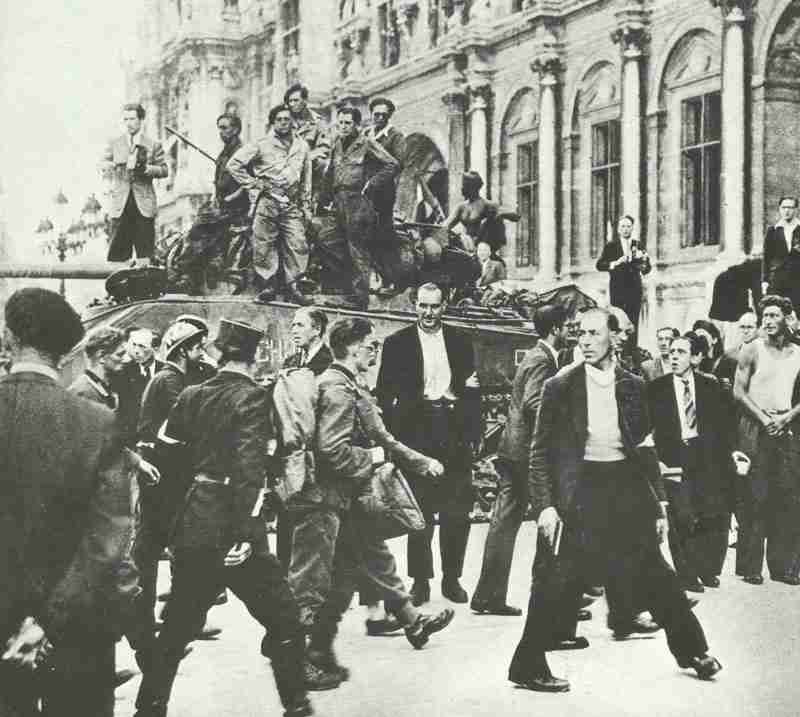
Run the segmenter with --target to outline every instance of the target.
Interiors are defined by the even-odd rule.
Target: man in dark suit
[[[481,575],[470,606],[475,612],[504,615],[522,615],[521,609],[506,604],[509,576],[516,537],[529,502],[527,481],[529,452],[544,382],[557,373],[557,352],[564,339],[566,313],[562,306],[555,305],[537,309],[534,315],[534,326],[539,337],[537,344],[527,352],[518,368],[513,382],[508,417],[498,449],[498,458],[495,465],[499,476],[498,491],[486,540]]]
[[[596,265],[597,271],[606,271],[610,273],[609,294],[609,304],[621,309],[626,313],[634,328],[634,336],[638,331],[638,326],[642,295],[642,275],[648,274],[651,269],[650,259],[647,253],[632,236],[634,221],[632,217],[626,215],[619,219],[617,236],[605,245]]]
[[[0,714],[20,717],[39,713],[34,704],[42,698],[48,714],[60,717],[70,715],[112,716],[114,701],[114,644],[121,634],[127,609],[137,591],[136,572],[127,552],[133,530],[129,468],[109,410],[68,393],[61,385],[56,365],[84,335],[79,316],[57,293],[29,287],[12,294],[5,308],[6,334],[14,358],[11,374],[0,379],[0,420],[5,436],[0,452],[0,544],[0,573],[3,577],[0,593],[0,643],[5,651],[0,666]],[[45,681],[30,670],[41,664],[48,641],[53,645]]]
[[[665,485],[669,499],[668,516],[670,525],[669,543],[676,571],[685,589],[703,593],[703,586],[717,587],[726,550],[733,494],[732,477],[730,406],[717,381],[713,377],[693,371],[691,357],[703,354],[703,346],[695,334],[673,339],[670,349],[671,376],[662,376],[649,384],[648,393],[655,445],[660,461],[669,469],[679,469]]]
[[[328,321],[327,315],[321,309],[313,307],[304,307],[295,312],[290,329],[290,336],[297,351],[284,359],[283,368],[295,368],[304,367],[308,368],[317,376],[327,369],[333,359],[331,352],[325,343],[325,337]]]
[[[633,614],[638,594],[645,593],[649,610],[666,631],[670,649],[681,667],[693,667],[701,678],[708,679],[722,668],[715,658],[708,656],[704,634],[673,571],[660,555],[659,545],[666,529],[666,519],[650,478],[658,472],[658,462],[649,437],[651,430],[644,382],[614,364],[611,332],[618,328],[612,314],[596,307],[582,314],[580,344],[586,362],[567,368],[545,383],[530,456],[530,500],[540,528],[533,584],[525,629],[509,669],[509,680],[531,690],[553,692],[567,691],[570,683],[552,676],[544,653],[559,643],[560,615],[577,611],[582,584],[603,584],[618,606],[628,606],[620,614]],[[573,601],[568,611],[563,603]]]
[[[798,201],[796,197],[782,197],[779,202],[780,219],[775,225],[768,227],[763,246],[762,273],[762,282],[766,284],[765,294],[776,294],[788,297],[796,308],[800,300],[800,221],[797,217]]]
[[[304,717],[313,714],[303,686],[304,640],[295,600],[278,560],[269,553],[266,531],[260,512],[265,476],[269,476],[268,442],[272,435],[269,393],[252,379],[256,352],[264,333],[247,324],[222,319],[215,345],[221,354],[219,374],[202,384],[186,388],[171,411],[161,437],[181,454],[194,479],[176,521],[174,535],[175,567],[170,608],[158,638],[154,659],[147,665],[137,699],[137,717],[164,717],[178,666],[186,646],[224,585],[231,588],[266,632],[261,644],[262,655],[270,657],[277,689],[287,717]]]
[[[472,344],[469,337],[441,323],[445,304],[440,287],[429,283],[419,287],[416,299],[418,322],[389,336],[386,340],[375,393],[390,430],[400,441],[424,454],[439,459],[446,467],[445,475],[437,482],[411,475],[409,481],[426,519],[426,531],[408,537],[408,571],[414,582],[411,592],[416,605],[430,600],[429,580],[434,576],[431,543],[434,529],[433,514],[439,512],[442,571],[442,594],[455,602],[465,603],[468,597],[460,582],[470,527],[469,514],[473,504],[472,473],[472,445],[480,437],[480,397]]]
[[[111,181],[111,202],[110,213],[112,224],[108,256],[108,261],[127,261],[135,248],[137,261],[148,266],[154,250],[155,235],[154,219],[157,211],[157,202],[153,182],[154,178],[164,178],[168,176],[168,169],[161,144],[141,133],[146,111],[142,105],[133,103],[123,106],[123,117],[126,133],[109,142],[102,157],[101,170],[103,176]]]

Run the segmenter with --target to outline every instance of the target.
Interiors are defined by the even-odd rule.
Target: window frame
[[[589,170],[590,175],[588,183],[589,187],[587,199],[589,207],[589,257],[593,260],[599,256],[607,239],[607,228],[609,223],[614,226],[622,210],[622,121],[621,116],[603,118],[589,124],[588,138]],[[609,179],[613,174],[616,169],[616,195],[615,202],[606,186],[604,214],[607,214],[603,223],[603,232],[601,237],[594,236],[595,224],[595,177],[603,173]],[[616,160],[594,165],[596,129],[604,125],[608,126],[616,124],[617,132],[617,155]],[[615,204],[616,212],[612,209]]]
[[[514,249],[514,265],[517,270],[537,271],[540,266],[539,217],[539,143],[538,132],[532,133],[527,132],[516,140],[513,145],[514,162],[513,167],[514,194],[517,208],[520,213],[520,221],[516,223]],[[519,165],[520,150],[524,147],[530,147],[534,148],[531,164],[531,171],[528,181],[520,182]],[[521,236],[523,226],[522,213],[522,205],[519,192],[526,189],[530,190],[531,202],[529,214],[529,235],[523,243]],[[523,263],[522,259],[523,253],[521,249],[522,245],[526,247],[527,262]]]

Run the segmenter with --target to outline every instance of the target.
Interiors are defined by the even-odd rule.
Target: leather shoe
[[[520,687],[534,691],[555,693],[560,692],[566,692],[570,690],[570,685],[568,681],[549,675],[540,675],[527,678],[514,678],[509,675],[509,680]]]
[[[704,680],[709,680],[720,671],[722,670],[722,664],[715,658],[707,654],[700,656],[695,656],[686,661],[679,661],[679,666],[684,669],[691,668],[695,670],[699,679]]]
[[[720,587],[720,581],[719,577],[715,576],[701,576],[700,579],[703,585],[707,587],[716,588]]]
[[[402,624],[393,616],[388,616],[381,620],[373,620],[367,619],[365,622],[367,635],[372,636],[381,636],[391,634],[403,628]]]
[[[772,581],[781,582],[792,586],[796,586],[800,585],[800,577],[789,575],[779,575],[770,577]]]
[[[306,659],[303,666],[303,677],[305,689],[309,691],[323,691],[338,688],[342,681],[338,674],[324,670],[323,668]]]
[[[547,651],[560,651],[586,649],[590,644],[587,638],[580,636],[576,636],[563,639],[546,648]]]
[[[455,614],[453,608],[447,608],[436,615],[420,615],[414,623],[405,629],[406,636],[410,644],[416,649],[421,649],[428,641],[431,634],[442,630],[448,626],[452,620]]]
[[[650,634],[656,632],[662,628],[656,622],[641,615],[638,615],[632,620],[624,624],[612,625],[614,639],[623,639],[633,634]]]
[[[747,575],[742,579],[747,583],[753,585],[762,585],[764,581],[763,575]]]
[[[414,582],[410,591],[410,595],[413,605],[418,607],[419,606],[430,601],[430,588],[429,581],[424,579],[416,579]]]
[[[486,614],[502,616],[521,616],[523,611],[519,608],[505,604],[494,605],[488,602],[478,601],[473,597],[470,607],[473,612],[480,614]]]
[[[580,609],[577,613],[577,621],[587,621],[592,619],[592,611],[585,609]]]
[[[441,587],[442,596],[456,603],[467,603],[469,598],[467,593],[460,584],[459,579],[450,579],[446,578],[442,580]]]

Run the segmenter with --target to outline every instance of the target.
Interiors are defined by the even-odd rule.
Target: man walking
[[[304,225],[311,219],[311,157],[306,143],[292,132],[291,110],[283,104],[269,110],[269,129],[266,136],[239,149],[228,162],[228,169],[235,182],[257,194],[253,227],[253,279],[259,292],[258,301],[271,301],[280,293],[289,301],[304,305],[309,302],[297,288],[296,281],[305,272],[308,262],[308,249]]]
[[[471,602],[471,607],[474,612],[504,615],[522,615],[521,610],[506,603],[510,571],[516,538],[529,502],[528,493],[528,459],[544,382],[557,373],[557,357],[565,336],[566,311],[559,305],[540,308],[534,313],[534,326],[539,337],[536,346],[529,350],[518,368],[513,382],[508,418],[497,452],[498,492],[485,545],[481,575]]]
[[[560,614],[576,612],[582,584],[602,584],[624,614],[634,614],[635,593],[646,595],[649,610],[666,631],[669,647],[680,667],[693,668],[701,679],[709,679],[721,669],[719,662],[708,654],[704,634],[676,577],[660,555],[659,544],[666,530],[665,517],[652,489],[648,474],[658,470],[655,452],[645,444],[651,430],[643,381],[614,364],[611,331],[618,328],[613,316],[603,309],[587,310],[581,317],[580,346],[586,362],[567,368],[545,383],[531,452],[530,467],[531,504],[538,518],[540,532],[534,581],[525,629],[509,668],[509,680],[534,691],[561,692],[569,690],[569,682],[552,676],[544,653],[559,642]]]
[[[124,104],[123,117],[126,133],[112,140],[107,146],[100,165],[103,177],[111,182],[111,201],[110,214],[112,222],[108,256],[108,261],[121,262],[129,260],[135,248],[137,264],[148,266],[154,251],[155,237],[154,217],[157,211],[157,202],[152,179],[168,177],[168,169],[161,144],[143,134],[142,127],[146,112],[142,104]]]
[[[329,689],[348,679],[349,671],[338,664],[332,649],[338,623],[351,602],[354,590],[367,583],[379,597],[390,603],[411,645],[420,650],[427,642],[430,635],[445,628],[453,618],[454,612],[449,608],[436,615],[423,615],[413,605],[397,572],[394,558],[383,540],[371,536],[368,528],[360,524],[353,510],[353,502],[364,482],[368,482],[374,469],[388,459],[430,481],[441,475],[444,469],[440,462],[407,447],[388,432],[361,378],[377,360],[378,343],[374,340],[372,324],[366,319],[356,317],[339,320],[331,330],[329,339],[335,362],[319,377],[316,449],[319,463],[315,483],[306,485],[290,503],[294,523],[290,583],[300,605],[301,617],[310,634],[306,667],[306,683],[310,689]]]
[[[730,515],[733,500],[730,416],[726,398],[715,378],[694,371],[691,359],[704,353],[702,343],[696,335],[690,334],[672,340],[670,350],[671,375],[661,376],[648,385],[648,394],[655,446],[660,461],[669,469],[681,469],[665,483],[668,498],[669,544],[677,575],[686,590],[703,593],[705,587],[717,587],[727,546]]]
[[[266,631],[261,644],[262,654],[269,657],[286,717],[299,717],[313,714],[302,684],[303,640],[296,603],[276,557],[269,554],[265,525],[259,515],[260,498],[268,471],[267,443],[272,435],[269,393],[252,379],[256,352],[264,334],[249,324],[222,319],[215,345],[221,353],[219,374],[205,383],[184,389],[173,408],[163,431],[164,440],[181,450],[194,479],[176,523],[174,538],[175,566],[170,608],[157,641],[155,660],[145,672],[136,703],[138,717],[164,717],[182,652],[223,586],[229,586]]]
[[[351,107],[338,109],[337,118],[338,135],[333,148],[330,162],[326,175],[327,188],[332,196],[338,232],[343,238],[350,254],[353,301],[357,308],[367,308],[369,297],[371,266],[376,260],[369,246],[375,241],[379,222],[378,208],[383,200],[381,193],[394,182],[394,178],[400,172],[400,163],[377,142],[360,130],[361,114],[359,110]]]
[[[445,467],[445,476],[435,484],[424,478],[410,475],[409,482],[426,519],[426,530],[408,537],[408,573],[414,581],[411,591],[415,605],[421,605],[430,599],[430,579],[434,577],[431,545],[434,529],[433,514],[439,514],[439,537],[443,577],[441,587],[443,596],[457,603],[466,603],[469,597],[460,582],[470,528],[469,513],[473,505],[472,470],[472,446],[480,437],[480,398],[471,339],[441,322],[446,305],[441,289],[430,282],[419,287],[416,298],[417,324],[403,329],[389,336],[386,340],[375,392],[389,428],[403,443],[442,462]]]
[[[122,632],[125,614],[137,591],[136,573],[128,555],[133,529],[129,468],[111,411],[70,393],[61,387],[57,364],[84,336],[79,315],[56,293],[38,288],[26,288],[12,294],[5,307],[6,340],[14,360],[10,375],[0,378],[0,421],[6,438],[0,447],[0,540],[4,548],[0,552],[0,643],[4,652],[0,664],[0,714],[18,717],[38,714],[37,702],[42,699],[47,715],[112,717],[114,701],[114,644]],[[47,661],[47,679],[31,671]]]
[[[739,526],[737,569],[743,573],[745,582],[758,585],[763,583],[762,570],[766,543],[766,556],[771,579],[793,585],[800,585],[800,490],[796,481],[800,468],[800,431],[794,422],[800,411],[800,400],[794,390],[800,373],[800,347],[789,341],[787,318],[793,310],[791,302],[783,296],[767,295],[761,301],[763,338],[756,339],[741,348],[734,384],[734,395],[742,407],[739,428],[739,448],[752,460],[747,480],[751,490],[740,503]]]

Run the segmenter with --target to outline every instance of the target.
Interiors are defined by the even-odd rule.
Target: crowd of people
[[[429,239],[423,249],[411,247],[394,229],[398,178],[406,163],[406,136],[390,122],[397,108],[389,98],[375,97],[369,104],[369,123],[356,107],[344,106],[337,110],[335,126],[330,126],[308,107],[308,89],[297,83],[286,90],[283,103],[270,109],[265,135],[245,144],[241,141],[242,119],[236,114],[221,114],[216,122],[223,147],[216,159],[213,202],[200,211],[173,263],[171,283],[193,293],[202,293],[210,270],[215,277],[223,266],[236,272],[238,293],[249,293],[266,302],[280,296],[301,306],[311,303],[305,292],[324,268],[336,274],[346,300],[358,308],[367,308],[373,273],[381,279],[377,293],[389,297],[423,281],[417,278],[418,253],[438,264],[442,249],[454,241],[472,263],[469,283],[482,288],[505,277],[505,265],[498,251],[505,242],[503,219],[518,221],[519,215],[480,196],[483,180],[476,172],[466,172],[462,178],[464,202],[445,217],[441,207],[447,196],[437,196],[422,176],[423,198],[419,204],[431,204],[447,239],[430,239],[437,225],[415,222]],[[134,265],[149,266],[155,252],[155,218],[157,206],[153,180],[166,177],[169,170],[161,144],[142,133],[146,110],[134,102],[123,107],[124,134],[110,141],[101,162],[102,175],[109,181],[111,199],[109,261],[128,262],[135,254]],[[456,239],[450,230],[461,230],[461,239]]]

